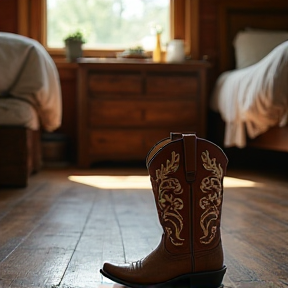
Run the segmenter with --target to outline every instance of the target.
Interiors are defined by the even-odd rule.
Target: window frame
[[[199,59],[199,53],[198,27],[199,17],[199,0],[170,0],[170,21],[171,25],[170,30],[170,35],[171,39],[183,39],[185,42],[185,52],[187,56],[191,56],[192,59]],[[46,27],[47,20],[46,15],[46,0],[18,0],[18,33],[22,35],[30,37],[40,42],[54,59],[61,59],[65,57],[65,52],[64,48],[51,48],[47,47],[46,38]],[[115,53],[120,50],[106,50],[84,49],[83,54],[84,57],[115,57]]]

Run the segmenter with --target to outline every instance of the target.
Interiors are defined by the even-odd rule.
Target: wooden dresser
[[[108,160],[117,161],[144,160],[151,147],[160,140],[169,136],[170,132],[196,132],[199,137],[206,137],[206,131],[207,103],[206,98],[206,76],[209,63],[202,61],[191,61],[180,64],[154,63],[149,61],[101,59],[84,58],[79,61],[78,87],[79,86],[77,107],[78,111],[78,167],[87,168],[94,162]]]

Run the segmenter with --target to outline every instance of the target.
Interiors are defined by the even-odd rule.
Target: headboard
[[[230,70],[235,68],[235,61],[233,44],[233,40],[238,31],[243,30],[248,27],[251,28],[273,30],[284,30],[288,31],[288,0],[243,0],[239,1],[229,0],[224,0],[219,3],[218,18],[219,59],[219,69],[218,74],[225,71]]]

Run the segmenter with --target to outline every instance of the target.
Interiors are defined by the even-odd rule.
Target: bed
[[[220,141],[224,147],[234,147],[243,148],[248,146],[288,152],[288,126],[287,121],[288,105],[288,1],[267,1],[260,4],[256,1],[244,1],[240,3],[223,1],[219,7],[219,76],[215,85],[210,104],[211,110],[219,114],[224,124],[224,136]]]
[[[30,174],[40,169],[41,165],[41,151],[40,146],[41,131],[53,131],[59,127],[61,123],[62,112],[61,101],[61,91],[58,73],[55,64],[42,45],[38,42],[26,37],[10,33],[0,32],[0,72],[1,76],[0,87],[0,186],[20,186],[25,187],[28,183],[28,178]]]

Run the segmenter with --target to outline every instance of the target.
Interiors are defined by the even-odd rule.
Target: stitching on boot
[[[161,212],[161,219],[165,222],[169,222],[171,227],[164,226],[168,236],[170,240],[173,245],[178,246],[183,245],[184,240],[180,235],[183,228],[183,217],[180,210],[182,210],[184,206],[183,200],[176,196],[183,193],[183,190],[179,181],[178,178],[168,177],[179,169],[180,155],[175,153],[175,150],[171,154],[171,160],[166,160],[166,167],[161,163],[161,168],[156,170],[156,180],[152,179],[158,184],[158,204],[160,208]]]
[[[218,223],[218,219],[220,216],[220,209],[222,201],[222,186],[223,170],[220,163],[217,166],[216,158],[210,159],[209,152],[206,150],[204,153],[203,151],[201,156],[204,168],[208,171],[213,172],[208,177],[203,178],[200,186],[201,191],[207,195],[202,197],[199,202],[200,207],[205,210],[202,214],[200,218],[200,225],[203,231],[203,235],[200,239],[200,243],[204,244],[208,244],[212,242],[216,235]]]

